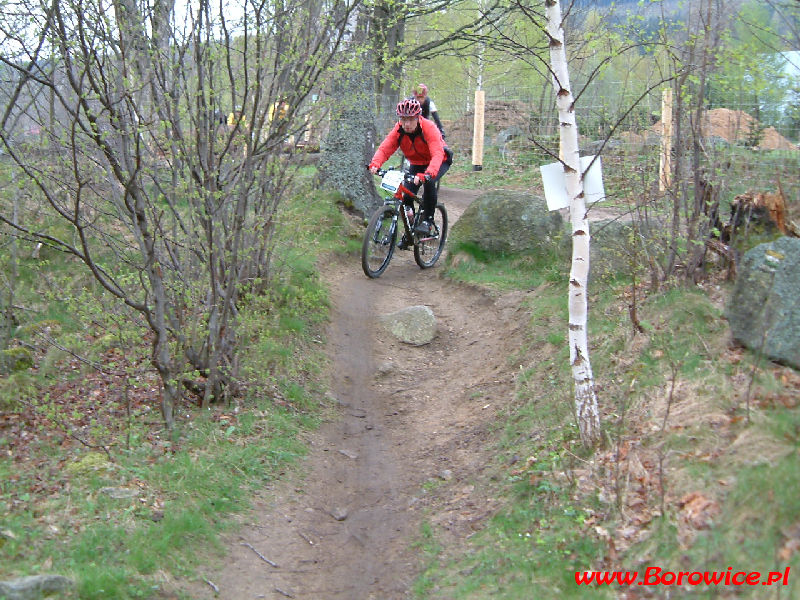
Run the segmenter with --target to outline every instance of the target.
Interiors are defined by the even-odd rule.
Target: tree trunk
[[[545,0],[551,64],[560,122],[560,135],[567,194],[570,199],[570,210],[573,244],[572,263],[569,281],[569,327],[570,363],[574,382],[575,412],[582,442],[587,446],[594,445],[600,438],[600,419],[588,349],[587,328],[587,287],[589,268],[590,239],[579,153],[577,124],[574,109],[574,100],[570,85],[560,4],[558,0]]]
[[[323,189],[334,189],[344,195],[353,208],[366,217],[382,202],[376,190],[374,176],[366,169],[376,146],[374,68],[372,54],[365,46],[367,19],[362,10],[350,19],[354,24],[352,35],[347,41],[349,51],[353,57],[351,66],[332,85],[332,94],[335,103],[331,109],[331,123],[330,130],[321,148],[322,152],[318,165]]]
[[[705,240],[707,236],[709,226],[708,222],[701,222],[702,217],[705,213],[708,186],[704,180],[701,168],[702,136],[704,135],[703,116],[705,111],[706,91],[706,77],[709,66],[711,49],[714,42],[712,38],[712,0],[707,0],[706,14],[702,22],[702,53],[694,96],[695,100],[692,136],[693,203],[688,224],[688,251],[686,276],[696,283],[701,277],[705,254]]]

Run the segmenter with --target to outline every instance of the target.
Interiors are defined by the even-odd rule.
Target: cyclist
[[[421,113],[424,118],[433,120],[436,124],[442,135],[443,139],[446,137],[443,126],[440,120],[437,109],[433,101],[428,94],[428,87],[424,84],[419,84],[415,89],[412,97],[416,98],[420,104],[422,111]]]
[[[436,183],[451,166],[445,152],[445,145],[440,132],[433,122],[421,116],[422,109],[418,101],[413,98],[399,101],[395,111],[400,121],[387,135],[376,151],[369,164],[369,170],[374,174],[393,153],[399,148],[410,164],[410,171],[414,176],[413,183],[407,186],[415,194],[419,188],[420,184],[424,184],[423,207],[423,219],[414,230],[421,235],[430,235],[434,233],[433,221],[437,198]],[[401,246],[407,246],[407,241],[401,241]]]

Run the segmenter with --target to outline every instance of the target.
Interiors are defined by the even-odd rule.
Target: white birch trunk
[[[582,441],[587,446],[595,444],[600,438],[600,423],[598,407],[588,349],[587,330],[587,287],[589,268],[590,237],[580,163],[577,126],[574,109],[574,100],[570,85],[560,4],[559,0],[544,0],[547,19],[547,29],[554,86],[560,123],[560,137],[564,166],[567,194],[569,198],[573,245],[571,270],[569,280],[569,330],[570,362],[574,383],[575,411]]]

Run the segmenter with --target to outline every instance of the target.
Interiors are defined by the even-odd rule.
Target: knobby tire
[[[370,219],[365,235],[362,247],[362,267],[365,274],[371,278],[377,278],[385,271],[393,255],[397,234],[397,223],[394,219],[396,211],[392,205],[384,205],[375,210]]]
[[[446,209],[443,204],[437,204],[434,215],[434,221],[439,233],[438,238],[420,240],[414,247],[414,254],[415,260],[419,267],[423,269],[429,268],[433,266],[441,255],[445,246],[448,230],[448,221]]]

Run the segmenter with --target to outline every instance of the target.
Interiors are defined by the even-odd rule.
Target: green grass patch
[[[451,279],[476,285],[499,291],[533,289],[545,283],[561,281],[565,281],[569,270],[569,261],[555,251],[548,253],[537,252],[506,254],[488,252],[474,244],[468,243],[451,245],[445,271],[445,275]]]

